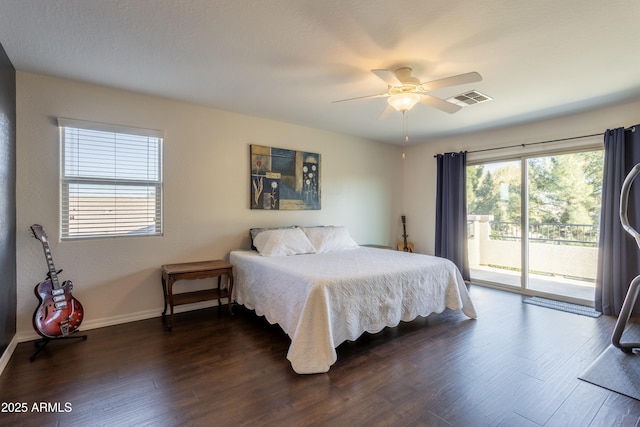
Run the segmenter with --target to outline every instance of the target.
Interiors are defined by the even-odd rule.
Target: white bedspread
[[[476,311],[459,270],[447,259],[398,251],[364,247],[338,252],[290,256],[264,257],[253,251],[231,251],[230,262],[234,267],[234,295],[236,301],[266,318],[272,324],[277,323],[292,338],[287,357],[295,372],[302,374],[327,372],[337,359],[335,348],[346,340],[355,340],[364,332],[376,333],[384,328],[397,326],[400,321],[411,321],[417,317],[442,312],[447,308],[455,310],[461,309],[469,318],[476,318]]]

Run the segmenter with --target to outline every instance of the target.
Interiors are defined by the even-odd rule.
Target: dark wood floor
[[[9,403],[27,403],[27,413],[0,413],[0,425],[41,426],[226,426],[249,425],[306,426],[312,425],[351,426],[589,426],[636,425],[640,417],[640,402],[581,381],[576,377],[607,347],[615,321],[612,317],[590,318],[521,303],[521,296],[474,286],[471,290],[480,317],[470,321],[462,313],[449,311],[361,337],[356,343],[346,343],[338,348],[338,361],[327,374],[295,375],[285,357],[289,342],[283,331],[238,306],[233,320],[224,310],[220,316],[215,308],[177,315],[173,333],[165,332],[159,318],[88,331],[88,341],[52,343],[32,364],[33,343],[20,343],[0,379],[0,400],[6,410]],[[43,402],[43,413],[33,410]],[[57,404],[62,412],[50,412]]]

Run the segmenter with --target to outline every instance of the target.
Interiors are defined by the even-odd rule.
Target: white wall
[[[34,335],[31,323],[37,300],[32,291],[48,272],[41,244],[30,236],[29,226],[34,223],[42,224],[48,233],[55,265],[64,270],[60,278],[74,282],[74,296],[83,304],[85,313],[83,329],[160,315],[163,305],[159,266],[168,263],[225,258],[232,249],[249,247],[248,232],[249,227],[292,224],[309,225],[329,224],[346,225],[357,242],[389,245],[396,243],[402,195],[402,162],[400,148],[328,132],[245,116],[144,95],[22,72],[17,72],[17,208],[18,336],[23,338]],[[63,117],[159,130],[164,130],[164,236],[59,242],[59,139],[56,117]],[[317,211],[257,211],[249,209],[249,144],[258,144],[321,153],[322,210]]]
[[[404,208],[410,228],[409,233],[417,252],[433,254],[435,245],[436,160],[433,156],[439,153],[475,150],[496,147],[501,147],[595,134],[602,135],[608,129],[631,126],[640,123],[640,99],[597,110],[541,121],[533,123],[449,138],[413,146],[407,147],[404,172]],[[603,136],[559,143],[545,144],[473,154],[468,154],[468,161],[487,159],[491,157],[502,156],[524,155],[554,149],[569,149],[587,145],[602,147]],[[482,108],[482,104],[457,113],[472,114],[474,108]]]

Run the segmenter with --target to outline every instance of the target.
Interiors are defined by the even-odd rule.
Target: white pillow
[[[266,230],[261,232],[256,235],[253,242],[260,255],[265,256],[285,256],[312,253],[316,250],[303,231],[299,228],[289,228],[287,229],[282,229]]]
[[[317,253],[341,251],[351,249],[358,247],[358,245],[351,237],[346,227],[342,226],[323,226],[319,227],[303,227],[304,232],[315,248]]]

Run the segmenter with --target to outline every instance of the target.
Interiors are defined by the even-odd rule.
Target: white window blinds
[[[142,235],[162,235],[162,132],[59,118],[61,146],[61,239]]]

